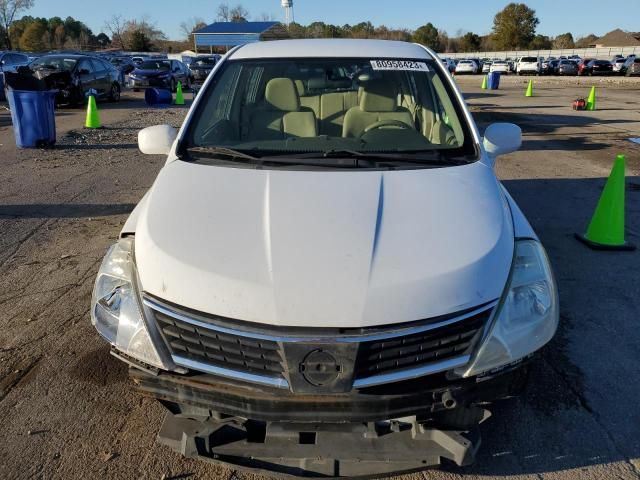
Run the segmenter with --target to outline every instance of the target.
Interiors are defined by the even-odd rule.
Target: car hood
[[[398,171],[293,171],[227,168],[176,161],[164,166],[141,208],[136,228],[135,255],[142,289],[149,294],[184,307],[230,318],[273,325],[328,327],[360,327],[412,321],[464,310],[499,298],[505,285],[512,261],[514,237],[510,209],[492,170],[479,162],[459,167]]]
[[[131,74],[149,77],[154,77],[162,75],[166,75],[172,73],[168,70],[153,70],[135,69]]]

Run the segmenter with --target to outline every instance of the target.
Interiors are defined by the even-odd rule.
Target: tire
[[[109,94],[108,99],[111,102],[119,102],[121,98],[121,90],[119,84],[116,82],[114,82],[111,87]]]

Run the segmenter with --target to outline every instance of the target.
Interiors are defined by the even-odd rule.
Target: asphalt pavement
[[[82,130],[84,111],[66,108],[58,112],[58,146],[50,150],[16,150],[7,111],[0,112],[0,350],[0,478],[225,479],[259,478],[224,467],[185,459],[154,441],[165,411],[161,406],[132,392],[125,366],[108,354],[108,350],[89,322],[91,286],[105,250],[116,238],[128,214],[150,186],[165,159],[141,154],[135,146],[138,129],[158,123],[180,124],[187,109],[178,107],[154,110],[144,108],[139,95],[128,94],[121,104],[99,104],[106,129],[95,131]],[[588,84],[579,82],[562,84],[553,79],[535,79],[535,98],[524,98],[527,78],[508,77],[497,91],[481,91],[479,76],[457,79],[482,130],[493,121],[510,121],[522,126],[525,139],[521,151],[498,159],[497,171],[548,249],[560,285],[561,323],[558,334],[534,365],[526,396],[494,405],[492,418],[482,425],[483,443],[476,465],[464,469],[446,468],[401,477],[408,479],[640,479],[640,334],[640,252],[595,252],[574,240],[573,233],[585,230],[616,154],[628,155],[626,199],[628,240],[640,244],[640,146],[628,140],[640,136],[640,82],[599,82],[597,112],[575,112],[571,108],[572,99],[588,96]]]

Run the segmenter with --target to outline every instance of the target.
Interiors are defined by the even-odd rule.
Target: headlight
[[[462,372],[465,377],[473,376],[511,363],[523,358],[544,346],[555,334],[559,319],[559,313],[557,289],[546,252],[540,243],[534,240],[518,240],[515,245],[515,256],[509,283],[497,308],[491,329],[468,368]]]
[[[91,314],[92,323],[101,335],[117,349],[128,355],[150,365],[166,369],[151,339],[147,329],[134,287],[135,275],[134,271],[135,267],[132,257],[133,238],[126,238],[121,240],[109,249],[99,270],[93,292]]]

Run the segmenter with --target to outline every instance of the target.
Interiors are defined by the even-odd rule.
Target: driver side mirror
[[[171,150],[177,135],[176,129],[169,125],[158,125],[156,126],[148,127],[141,130],[138,134],[138,143],[140,151],[145,154],[149,154],[168,155]]]
[[[522,133],[520,127],[511,123],[493,123],[485,131],[483,145],[486,151],[492,158],[517,151],[521,147],[522,141]]]
[[[89,74],[90,73],[88,69],[80,69],[78,72],[78,74],[83,75]]]

